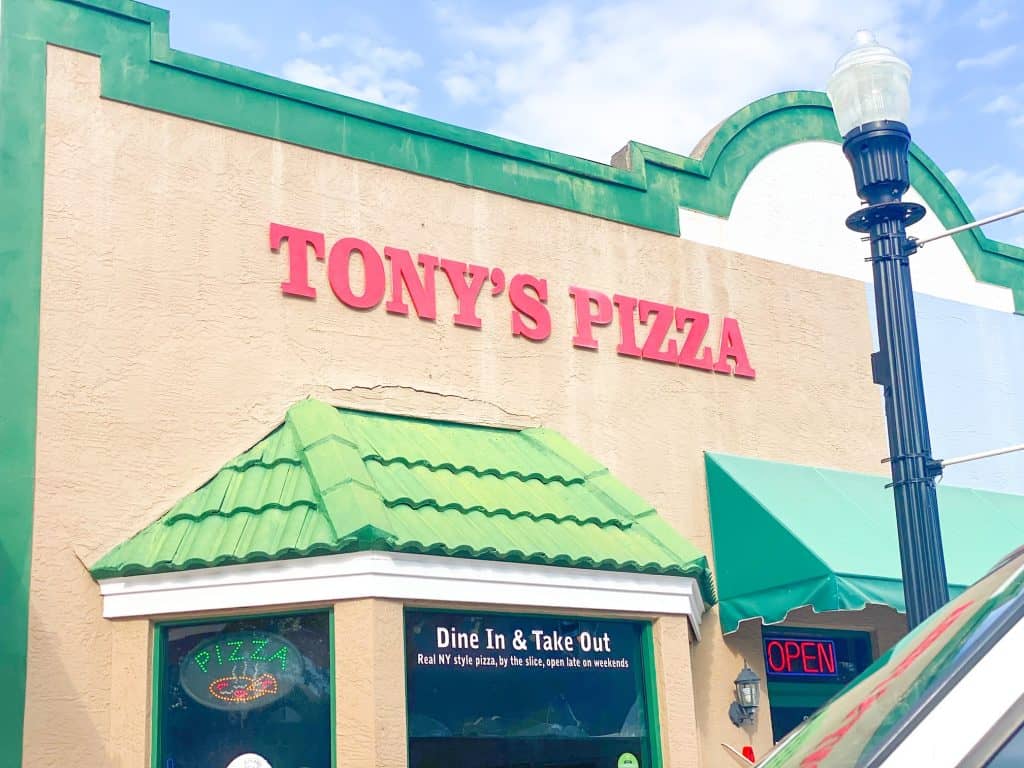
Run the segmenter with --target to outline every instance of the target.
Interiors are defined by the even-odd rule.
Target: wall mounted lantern
[[[746,722],[753,722],[755,718],[760,696],[760,678],[746,663],[734,682],[736,700],[730,705],[729,712],[730,721],[737,727]]]

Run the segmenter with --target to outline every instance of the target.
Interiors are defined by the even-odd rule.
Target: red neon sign
[[[834,641],[827,639],[773,637],[764,639],[764,650],[766,669],[770,676],[837,677],[836,649]]]

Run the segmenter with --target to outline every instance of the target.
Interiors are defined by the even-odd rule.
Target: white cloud
[[[211,22],[202,28],[201,35],[205,41],[212,44],[237,50],[250,56],[258,57],[263,54],[264,48],[263,43],[248,33],[243,27],[236,23],[218,22]]]
[[[1015,55],[1017,51],[1017,45],[1009,45],[979,57],[961,59],[956,62],[956,70],[977,69],[992,69],[997,67],[1004,63]]]
[[[1004,10],[988,16],[982,16],[977,19],[976,24],[980,30],[987,31],[999,27],[1009,20],[1010,16],[1008,12]]]
[[[459,74],[454,74],[442,78],[442,84],[451,99],[457,104],[462,104],[476,99],[479,95],[479,86],[475,81],[465,75]]]
[[[1004,115],[1008,126],[1013,130],[1024,126],[1024,83],[1015,88],[1011,88],[988,101],[982,108],[983,112],[993,114]]]
[[[705,131],[745,104],[775,91],[797,88],[823,89],[838,56],[850,46],[853,33],[862,26],[874,27],[881,41],[910,57],[920,45],[903,24],[899,14],[909,2],[920,12],[927,2],[869,0],[854,5],[815,0],[769,3],[758,0],[725,0],[696,14],[684,14],[675,0],[635,0],[587,5],[587,11],[575,10],[556,1],[505,17],[500,23],[487,23],[448,7],[439,12],[440,24],[457,49],[472,50],[478,68],[470,75],[450,61],[451,74],[469,77],[476,89],[461,81],[447,84],[451,96],[484,98],[494,118],[489,131],[604,162],[630,138],[678,152],[689,152]]]
[[[307,53],[312,51],[333,49],[343,44],[347,38],[345,34],[337,33],[316,37],[304,31],[299,33],[298,39],[300,50]]]
[[[1010,17],[1006,0],[978,0],[963,10],[959,17],[960,22],[964,24],[971,24],[982,31],[988,31],[1004,24]]]
[[[369,43],[361,38],[346,45],[340,64],[326,64],[300,57],[289,60],[283,65],[282,73],[285,78],[326,90],[405,110],[414,110],[420,90],[402,75],[422,66],[422,59],[415,51],[390,48]],[[299,36],[300,46],[304,45],[303,40],[314,50],[328,50],[341,44],[333,42],[337,35],[330,35],[315,39],[304,33]]]
[[[980,218],[1024,205],[1024,175],[1008,167],[1000,165],[994,165],[973,173],[966,173],[957,185],[968,199],[972,211]]]
[[[982,111],[990,113],[999,113],[1012,112],[1018,110],[1020,106],[1016,99],[1006,94],[1001,94],[984,105]]]
[[[492,66],[489,62],[482,61],[473,51],[468,51],[456,60],[447,62],[441,76],[442,85],[451,100],[457,105],[484,100],[488,89],[489,71]]]
[[[1012,17],[1007,7],[1009,0],[977,0],[962,9],[958,17],[959,23],[966,25],[971,25],[984,32],[1000,27]]]
[[[1024,174],[1004,165],[993,165],[973,173],[963,169],[950,170],[947,175],[966,200],[975,218],[982,218],[1007,211],[1024,205]],[[984,233],[993,239],[1024,247],[1024,213],[1015,217],[984,226]]]
[[[356,65],[336,70],[328,65],[323,65],[301,58],[297,58],[286,62],[283,68],[283,77],[297,82],[364,100],[409,111],[415,109],[418,88],[412,84],[399,78],[382,77],[380,73],[372,68],[364,65]]]
[[[947,177],[954,186],[959,188],[968,178],[969,176],[968,172],[958,168],[950,170],[946,173]]]

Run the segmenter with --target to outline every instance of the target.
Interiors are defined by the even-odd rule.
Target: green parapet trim
[[[25,8],[9,1],[0,3],[0,174],[0,227],[4,237],[0,248],[0,438],[0,610],[5,625],[0,642],[0,742],[5,764],[21,766],[26,675],[35,465],[35,454],[43,188],[45,48],[32,38],[15,34]]]
[[[710,452],[706,456],[707,484],[721,624],[724,632],[733,632],[741,621],[756,618],[766,623],[781,622],[792,609],[807,605],[818,611],[857,610],[869,604],[887,605],[903,613],[905,606],[893,499],[888,477],[782,463]],[[951,596],[958,595],[1024,539],[1024,496],[942,485],[937,489],[946,565]]]
[[[840,141],[830,104],[825,94],[806,90],[776,94],[759,100],[740,110],[719,125],[697,151],[703,150],[698,158],[685,157],[639,143],[630,143],[629,166],[643,171],[651,187],[661,187],[677,205],[727,219],[738,192],[753,168],[768,154],[791,144],[809,141]]]
[[[556,433],[543,429],[508,430],[384,415],[336,408],[316,400],[305,400],[290,408],[283,423],[259,443],[225,464],[207,483],[178,502],[165,515],[101,558],[91,571],[99,579],[368,550],[437,555],[487,560],[689,577],[696,579],[708,606],[716,600],[706,557],[668,525],[645,501],[613,479],[596,461]]]
[[[979,227],[952,236],[975,278],[980,281],[1008,288],[1012,291],[1016,313],[1024,315],[1024,248],[989,239]],[[948,178],[928,156],[916,145],[911,145],[910,164],[912,184],[947,230],[972,222],[975,218],[959,192]]]
[[[769,153],[796,142],[840,140],[825,94],[798,90],[766,97],[736,112],[715,130],[699,157],[686,157],[632,142],[626,151],[627,168],[618,168],[459,127],[272,77],[169,48],[169,17],[165,11],[124,0],[8,0],[33,12],[24,15],[26,36],[101,55],[102,96],[119,101],[423,175],[670,234],[679,234],[678,206],[726,218],[749,172]],[[1024,249],[991,241],[979,233],[958,240],[976,277],[1013,289],[1019,295],[1024,288]],[[973,219],[947,178],[915,146],[914,181],[930,206],[951,226]]]

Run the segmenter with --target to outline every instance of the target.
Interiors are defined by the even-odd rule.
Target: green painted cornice
[[[20,11],[9,15],[14,29],[6,31],[100,55],[104,97],[422,175],[678,236],[680,206],[727,218],[734,200],[753,167],[772,151],[800,141],[840,141],[829,103],[823,93],[799,91],[771,95],[738,111],[716,128],[700,157],[688,157],[634,142],[623,152],[626,167],[621,169],[323,91],[169,48],[169,16],[166,11],[126,0],[7,0]],[[991,240],[976,230],[956,238],[973,273],[980,280],[1013,289],[1018,310],[1024,310],[1024,249]],[[974,220],[957,190],[919,147],[912,149],[913,184],[947,228]]]

